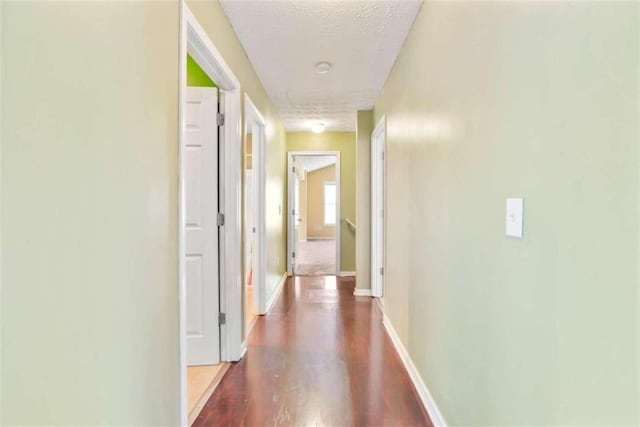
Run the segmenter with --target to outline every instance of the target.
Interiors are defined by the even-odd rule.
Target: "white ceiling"
[[[336,164],[337,160],[335,155],[301,155],[299,156],[295,156],[294,160],[297,167],[306,172],[309,172],[326,167],[333,164]]]
[[[324,122],[327,130],[355,131],[356,110],[371,109],[388,75],[419,9],[422,1],[416,0],[221,0],[224,10],[287,130],[292,131],[308,131],[312,123]],[[333,67],[328,74],[323,75],[316,73],[315,64],[321,61],[333,62]]]

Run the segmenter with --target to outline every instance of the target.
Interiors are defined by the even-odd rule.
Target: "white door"
[[[187,89],[186,122],[186,141],[184,165],[185,175],[186,248],[185,261],[186,272],[187,348],[187,365],[204,365],[220,363],[219,294],[219,261],[218,250],[219,244],[217,219],[218,209],[218,129],[216,120],[218,111],[218,93],[216,88],[191,87]]]
[[[371,284],[372,296],[377,297],[382,297],[384,293],[384,215],[384,204],[385,196],[384,192],[385,158],[385,145],[386,137],[385,118],[383,117],[374,130],[371,139],[371,209],[371,269]]]

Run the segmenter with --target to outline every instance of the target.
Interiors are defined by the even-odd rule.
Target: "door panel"
[[[218,93],[216,88],[189,87],[187,91],[186,120],[186,142],[184,163],[185,175],[186,278],[187,324],[187,365],[201,365],[216,364],[220,362],[219,295],[219,263],[218,248],[219,238],[217,222],[218,204],[218,128],[216,122],[216,117],[218,110]]]

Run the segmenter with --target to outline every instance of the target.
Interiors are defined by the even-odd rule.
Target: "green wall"
[[[387,159],[387,225],[385,311],[450,426],[606,426],[639,424],[639,283],[638,279],[639,185],[639,4],[632,2],[426,2],[422,7],[375,106],[376,122],[385,114],[388,122]],[[524,239],[505,237],[505,198],[524,197]]]
[[[187,86],[202,87],[217,87],[216,85],[199,65],[190,55],[187,55]]]
[[[287,151],[339,151],[341,155],[340,176],[341,182],[341,193],[340,202],[341,218],[347,218],[355,222],[356,210],[355,206],[356,184],[355,163],[356,137],[354,132],[325,132],[318,134],[310,132],[287,132],[286,143]],[[341,245],[341,271],[350,272],[355,271],[355,234],[340,219]]]

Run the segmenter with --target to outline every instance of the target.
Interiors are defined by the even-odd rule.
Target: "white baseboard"
[[[371,296],[371,290],[369,289],[361,289],[355,288],[354,291],[354,295],[357,296]]]
[[[432,422],[435,427],[448,427],[442,414],[408,353],[397,334],[386,314],[383,314],[383,324],[401,359],[412,381],[423,404]]]
[[[339,276],[346,277],[354,277],[356,276],[356,272],[354,271],[341,271],[339,274]]]
[[[240,359],[244,358],[244,357],[246,354],[248,349],[247,342],[247,338],[245,338],[245,339],[241,344],[240,355]],[[247,335],[248,337],[248,334]]]
[[[266,313],[268,313],[278,298],[288,277],[288,273],[284,272],[272,295],[267,303],[266,308]]]

